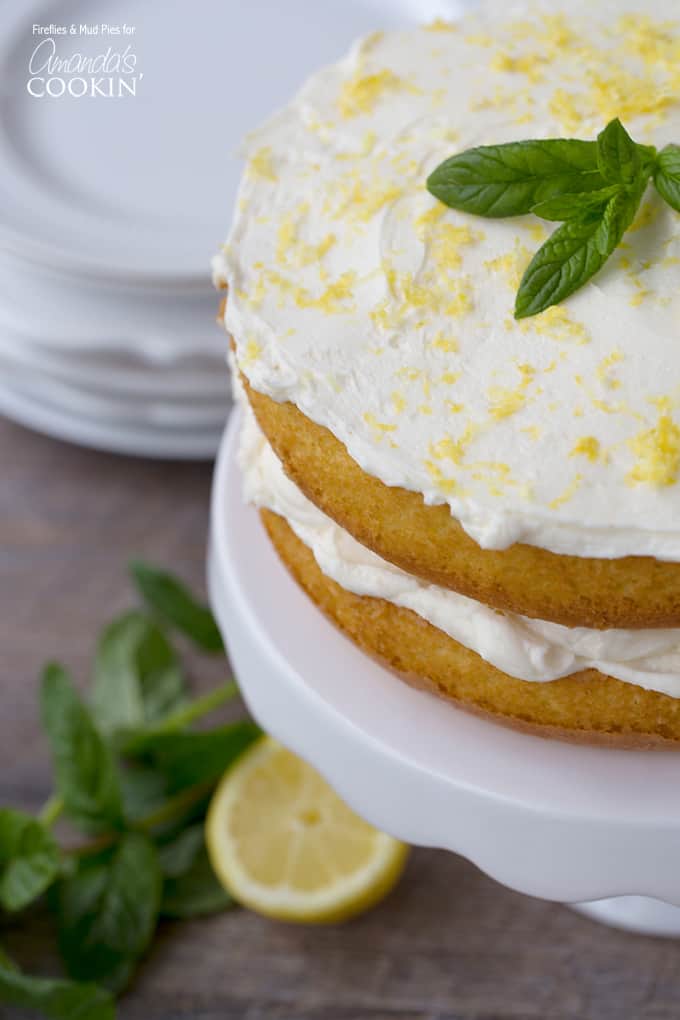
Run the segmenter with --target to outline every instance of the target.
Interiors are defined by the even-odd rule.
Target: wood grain
[[[206,921],[163,925],[136,984],[119,1006],[123,1020],[488,1020],[678,1020],[680,984],[677,943],[617,933],[578,916],[560,906],[532,900],[502,888],[459,857],[434,850],[416,850],[400,887],[379,909],[347,926],[311,929],[273,923],[239,910]],[[0,629],[2,710],[0,716],[0,803],[37,809],[48,794],[49,777],[44,742],[38,730],[36,700],[38,671],[47,659],[60,658],[83,682],[92,656],[94,636],[103,622],[131,603],[124,565],[135,554],[170,566],[199,588],[203,583],[210,471],[207,465],[157,463],[89,452],[34,435],[0,420]],[[47,924],[35,915],[2,932],[2,940],[28,970],[54,971],[56,965]],[[223,662],[195,671],[196,688],[211,686],[224,674]],[[0,1017],[20,1016],[0,1006]]]

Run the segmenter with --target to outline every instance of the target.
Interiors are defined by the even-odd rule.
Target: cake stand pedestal
[[[331,625],[290,578],[271,547],[255,510],[243,504],[236,462],[237,422],[234,414],[223,441],[214,480],[209,577],[211,599],[244,697],[254,716],[268,732],[313,764],[358,813],[380,828],[409,843],[448,849],[464,856],[501,883],[525,894],[569,904],[590,917],[620,928],[657,935],[680,935],[680,755],[667,752],[620,751],[565,743],[522,734],[470,715],[428,694],[410,688],[365,655]]]

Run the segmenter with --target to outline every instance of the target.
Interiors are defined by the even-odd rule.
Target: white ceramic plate
[[[111,396],[65,382],[14,367],[10,367],[3,374],[3,381],[34,399],[38,399],[66,412],[90,421],[115,425],[119,424],[146,427],[178,429],[218,429],[224,426],[231,405],[225,380],[224,396],[220,402],[171,402],[135,395]]]
[[[234,153],[244,133],[285,101],[315,67],[339,58],[354,38],[376,28],[396,26],[459,12],[461,4],[455,0],[210,0],[181,3],[150,0],[56,0],[48,5],[34,0],[6,3],[0,9],[0,79],[4,96],[0,109],[0,246],[63,270],[139,284],[175,282],[205,290],[209,258],[226,232],[240,168]],[[27,89],[29,61],[37,43],[31,25],[51,23],[59,25],[107,24],[133,26],[132,36],[68,36],[54,39],[58,57],[78,52],[89,58],[130,45],[136,58],[137,93],[117,98],[33,97]],[[50,77],[40,66],[50,42],[34,62],[34,77]]]
[[[56,407],[4,381],[0,382],[0,413],[24,426],[52,437],[95,449],[130,455],[167,459],[196,460],[212,460],[219,445],[220,429],[179,430],[89,421]]]
[[[206,293],[190,295],[174,291],[145,290],[53,275],[48,267],[32,264],[17,256],[0,252],[0,325],[52,349],[65,352],[84,352],[126,353],[160,365],[179,359],[223,356],[225,345],[224,333],[216,321],[220,298],[207,281],[208,268],[206,264]]]
[[[140,398],[206,406],[222,404],[227,400],[230,386],[226,357],[213,358],[211,368],[204,363],[203,369],[192,368],[192,359],[187,357],[167,366],[151,365],[141,359],[121,355],[115,356],[111,352],[91,353],[53,351],[3,328],[0,332],[0,360],[8,370],[73,384],[84,390],[110,396]]]

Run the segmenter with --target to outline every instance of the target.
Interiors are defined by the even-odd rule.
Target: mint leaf
[[[636,143],[638,151],[640,155],[642,168],[641,175],[647,179],[653,171],[657,161],[658,151],[655,146]]]
[[[597,143],[572,139],[546,139],[516,142],[500,145],[474,148],[451,157],[434,170],[427,180],[427,187],[432,194],[450,207],[487,217],[505,217],[529,213],[537,204],[557,195],[587,192],[603,188],[606,183],[597,166]]]
[[[79,828],[90,833],[109,831],[122,826],[122,802],[119,778],[111,752],[96,729],[90,714],[78,696],[66,671],[57,664],[49,664],[44,671],[41,692],[42,719],[51,747],[55,771],[57,792],[63,801],[65,811]]]
[[[93,984],[83,984],[65,980],[35,977],[24,974],[18,970],[4,954],[0,952],[0,1001],[20,1008],[38,1011],[51,1020],[115,1020],[115,1009],[112,997],[107,991]]]
[[[23,909],[40,896],[55,879],[59,868],[59,853],[57,845],[43,825],[35,819],[18,811],[0,808],[0,906],[9,911],[17,911]]]
[[[60,881],[52,903],[57,915],[59,948],[69,973],[74,978],[89,978],[102,982],[118,993],[127,984],[135,964],[147,948],[156,926],[160,901],[162,880],[157,851],[151,841],[141,833],[126,833],[114,850],[83,861],[75,875]]]
[[[106,627],[99,640],[95,661],[93,685],[93,712],[102,731],[107,735],[157,722],[169,713],[177,710],[186,700],[185,682],[176,654],[156,622],[140,611],[131,611],[118,618]]]
[[[157,810],[167,801],[169,794],[168,783],[166,777],[156,769],[143,764],[126,762],[125,767],[121,769],[120,775],[125,817],[128,823],[132,826],[149,814]]]
[[[661,197],[673,208],[680,213],[680,145],[671,144],[665,147],[658,156],[654,176],[654,184]]]
[[[181,876],[166,879],[164,884],[160,910],[162,917],[182,919],[204,916],[220,912],[234,906],[234,900],[218,881],[213,870],[203,842],[190,867]]]
[[[183,583],[170,574],[140,561],[134,561],[130,567],[132,578],[143,599],[152,610],[205,651],[212,653],[220,653],[224,651],[224,645],[219,630],[209,607],[196,601]]]
[[[562,221],[580,217],[593,211],[603,210],[607,201],[620,189],[620,185],[611,185],[611,186],[590,192],[558,195],[537,204],[531,210],[533,214],[550,221]]]
[[[234,902],[218,881],[211,866],[205,845],[203,823],[186,828],[159,848],[159,856],[165,880],[160,911],[162,916],[177,918],[197,917],[218,912],[233,906]]]
[[[598,166],[603,177],[608,182],[621,184],[629,188],[637,182],[642,170],[642,164],[639,149],[619,120],[615,117],[597,137],[597,156]]]
[[[12,959],[9,956],[0,945],[0,968],[4,968],[13,972],[17,972],[19,969]]]
[[[609,200],[602,215],[588,214],[581,218],[568,221],[556,230],[535,255],[525,272],[516,298],[515,317],[519,319],[537,314],[562,301],[594,276],[602,267],[632,222],[642,197],[643,188],[639,187],[636,193],[618,192]]]
[[[186,873],[192,866],[201,848],[204,844],[204,833],[202,824],[194,824],[180,831],[172,838],[163,843],[158,849],[161,869],[165,878],[177,878]]]
[[[165,733],[149,737],[138,750],[167,778],[170,794],[185,788],[217,780],[226,770],[261,734],[259,727],[250,721],[244,720],[203,732]]]

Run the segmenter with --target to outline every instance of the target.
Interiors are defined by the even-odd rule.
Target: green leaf
[[[176,878],[186,873],[191,867],[204,842],[203,824],[196,824],[179,831],[175,836],[158,847],[160,865],[164,878]]]
[[[188,787],[217,780],[250,745],[262,735],[259,727],[250,721],[244,720],[208,731],[177,733],[165,733],[150,737],[144,746],[144,754],[166,775],[171,794]]]
[[[120,754],[129,759],[138,756],[153,737],[157,735],[189,730],[192,724],[236,697],[238,693],[238,685],[231,680],[215,687],[206,693],[190,700],[176,712],[171,713],[155,724],[125,732],[122,739],[117,741],[117,749]]]
[[[20,1008],[38,1011],[52,1020],[115,1020],[115,1007],[111,994],[94,984],[77,983],[65,980],[34,977],[22,973],[0,952],[0,1001]]]
[[[619,244],[623,235],[633,220],[642,196],[642,187],[635,193],[619,192],[610,199],[601,216],[591,215],[568,221],[558,228],[538,251],[525,271],[516,299],[515,317],[519,319],[537,314],[562,301],[594,276],[602,267],[611,253]]]
[[[121,958],[117,965],[106,974],[99,983],[115,996],[121,995],[129,986],[134,976],[139,964],[138,958],[131,958]]]
[[[608,182],[621,184],[627,187],[635,185],[642,173],[642,162],[638,147],[627,132],[618,118],[614,118],[597,137],[597,156],[598,166],[603,177]]]
[[[642,167],[641,174],[647,180],[653,171],[657,161],[658,151],[656,147],[652,145],[645,145],[640,143],[636,143],[638,151],[640,155]]]
[[[126,833],[113,851],[83,861],[75,875],[59,883],[53,903],[57,916],[60,950],[69,974],[75,978],[89,978],[105,983],[115,991],[121,991],[130,978],[134,964],[145,951],[152,937],[158,917],[162,880],[157,851],[152,842],[141,833]]]
[[[613,185],[592,192],[558,195],[537,204],[531,211],[535,215],[547,220],[560,222],[579,217],[597,210],[603,210],[607,201],[620,189],[620,185]]]
[[[234,902],[218,881],[210,863],[205,845],[203,823],[188,827],[158,849],[161,865],[165,878],[161,908],[161,914],[168,917],[181,918],[196,917],[221,911],[233,906]]]
[[[597,165],[597,143],[572,139],[545,139],[474,148],[451,157],[434,170],[427,180],[428,190],[448,206],[467,212],[487,217],[505,217],[529,213],[537,204],[555,196],[570,193],[582,193],[600,189],[606,185]]]
[[[680,145],[671,144],[665,147],[658,156],[657,163],[654,173],[654,183],[658,192],[671,207],[680,213]]]
[[[133,580],[144,601],[161,617],[205,651],[213,653],[220,653],[224,651],[224,646],[219,630],[209,607],[196,601],[192,595],[179,579],[168,573],[140,561],[134,561],[130,568]]]
[[[159,626],[145,612],[131,611],[118,618],[104,630],[99,641],[95,662],[93,688],[93,713],[103,733],[111,734],[157,722],[169,713],[177,710],[186,700],[185,682],[175,653]]]
[[[63,800],[65,811],[77,826],[87,832],[96,833],[120,827],[122,823],[122,800],[118,773],[111,752],[98,732],[88,711],[77,694],[66,671],[56,663],[46,666],[43,676],[41,694],[42,720],[50,742],[56,777],[57,792]]]
[[[59,867],[59,850],[51,835],[40,822],[30,816],[11,809],[0,809],[0,906],[9,911],[21,910],[41,895],[56,877]]]
[[[206,812],[212,790],[210,785],[206,785],[205,790],[187,791],[186,802],[182,802],[182,792],[172,789],[168,777],[153,764],[136,763],[123,770],[123,783],[126,817],[131,826],[146,820],[149,816],[156,817],[160,814],[160,821],[153,826],[155,836],[163,835],[167,836],[175,834],[185,826],[202,817]],[[165,814],[169,801],[173,803],[172,812]]]
[[[169,785],[166,776],[154,767],[139,763],[126,763],[121,770],[121,783],[124,807],[124,814],[127,821],[133,824],[159,808],[169,797]]]
[[[234,901],[227,891],[221,886],[214,873],[203,840],[189,868],[177,877],[167,878],[164,884],[160,911],[162,916],[183,919],[207,915],[223,911],[235,905]]]
[[[0,968],[7,969],[14,972],[18,971],[19,969],[12,959],[9,956],[0,945]]]

